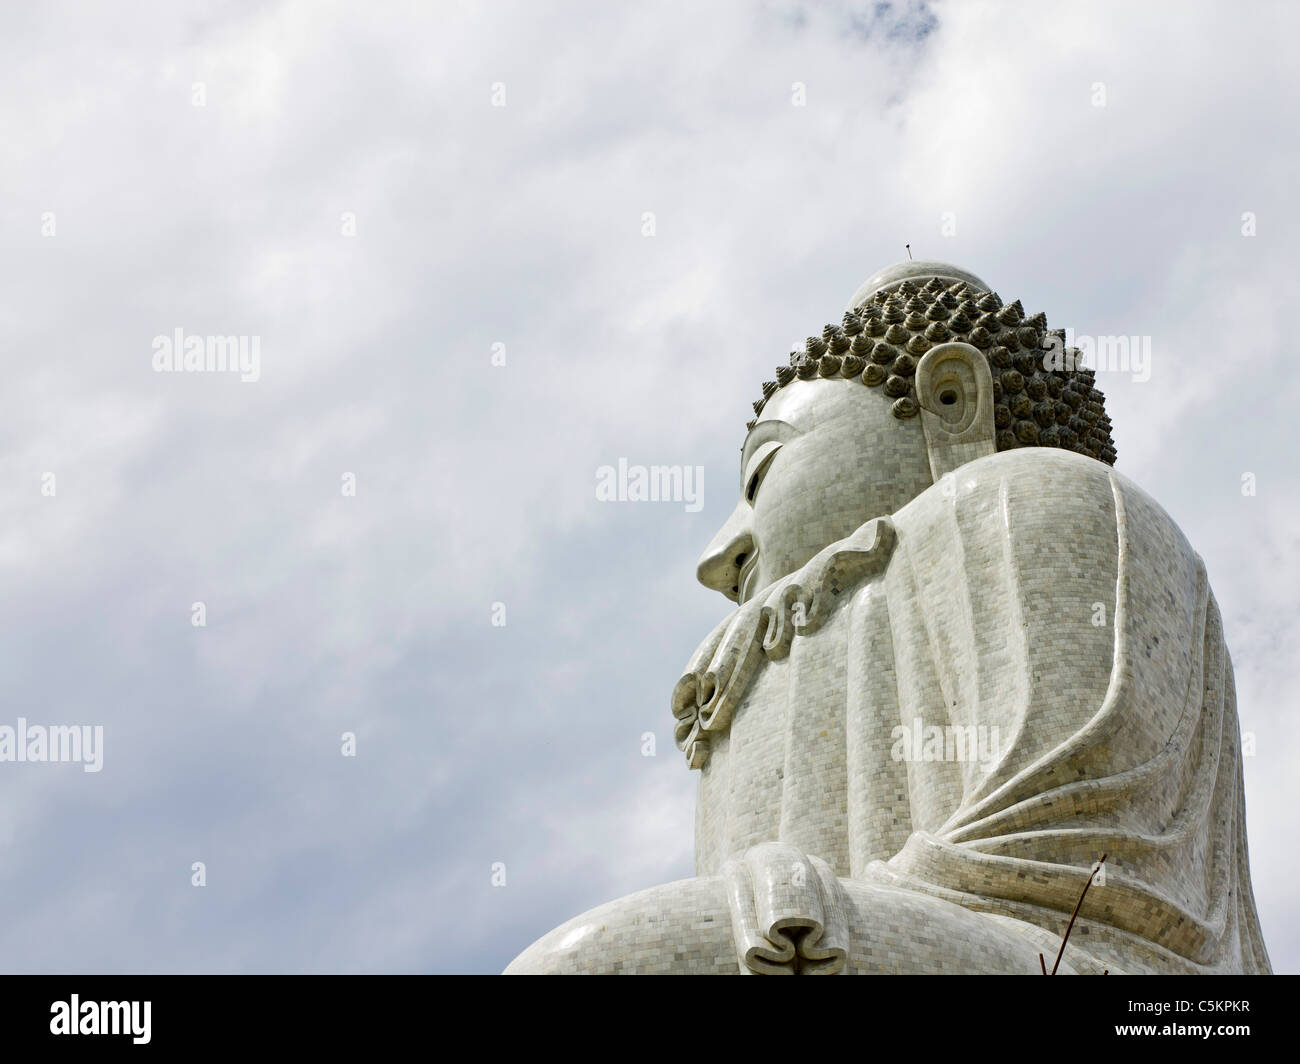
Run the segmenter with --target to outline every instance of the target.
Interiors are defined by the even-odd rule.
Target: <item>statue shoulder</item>
[[[1175,544],[1181,553],[1195,556],[1173,519],[1145,490],[1106,464],[1067,450],[1032,447],[1003,451],[961,466],[919,495],[891,517],[901,539],[923,537],[958,520],[969,533],[985,525],[990,533],[1005,533],[1017,538],[1084,539],[1086,530],[1106,531],[1113,538],[1118,522],[1130,533]]]

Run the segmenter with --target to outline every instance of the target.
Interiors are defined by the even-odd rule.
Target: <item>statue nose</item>
[[[710,543],[697,564],[697,578],[705,586],[720,592],[733,601],[739,601],[739,585],[741,569],[753,556],[756,551],[750,520],[751,510],[742,500],[727,521]]]

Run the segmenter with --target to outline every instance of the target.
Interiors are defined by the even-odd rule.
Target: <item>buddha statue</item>
[[[742,448],[737,506],[698,563],[698,578],[735,605],[695,652],[671,695],[676,742],[698,779],[695,877],[643,890],[570,919],[518,955],[506,973],[657,973],[764,974],[1035,973],[1056,954],[1082,888],[1096,869],[1060,963],[1060,973],[1269,973],[1251,886],[1233,672],[1203,562],[1165,511],[1119,472],[1101,391],[1043,316],[1004,301],[976,276],[945,263],[910,261],[880,271],[856,291],[842,320],[810,338],[764,386]]]

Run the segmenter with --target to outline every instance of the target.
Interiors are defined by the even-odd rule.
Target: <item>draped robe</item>
[[[847,970],[941,970],[958,937],[975,949],[961,970],[1031,972],[1024,957],[1054,948],[1094,864],[1105,853],[1104,874],[1090,889],[1069,943],[1072,970],[1084,972],[1269,972],[1250,882],[1244,813],[1241,746],[1231,665],[1203,563],[1168,515],[1140,489],[1102,463],[1065,451],[1027,447],[965,464],[893,515],[870,522],[732,612],[700,646],[672,696],[678,744],[701,774],[696,821],[696,878],[621,899],[559,928],[511,965],[515,970],[592,970],[622,951],[641,958],[648,970],[701,970],[698,953],[727,952],[708,908],[729,889],[735,921],[735,956],[794,954],[791,945],[736,914],[763,892],[763,872],[745,873],[745,854],[798,853],[814,859],[829,925],[847,926]],[[936,734],[982,738],[973,755],[927,758],[910,737]],[[575,945],[561,965],[557,948],[598,927],[612,942],[586,955]],[[954,922],[946,943],[934,939],[953,907],[980,915],[973,930]],[[1004,939],[1033,943],[1026,955],[995,948]]]

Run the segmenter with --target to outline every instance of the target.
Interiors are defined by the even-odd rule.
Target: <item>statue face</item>
[[[790,383],[773,394],[743,447],[739,502],[735,510],[701,557],[697,572],[701,582],[738,602],[745,602],[774,581],[804,566],[821,548],[846,537],[868,520],[895,512],[933,482],[920,418],[901,420],[891,415],[890,404],[878,392],[852,380],[817,379]]]

